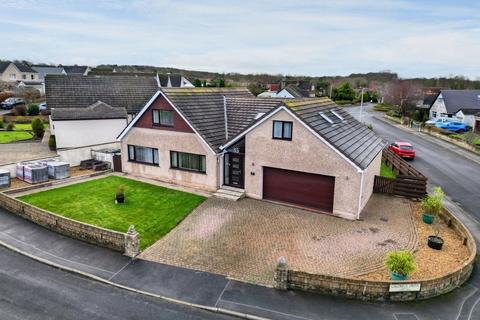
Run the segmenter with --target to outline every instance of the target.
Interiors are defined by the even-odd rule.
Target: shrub
[[[0,118],[0,129],[3,129],[4,127],[4,123]]]
[[[367,128],[373,131],[373,126],[370,122],[369,124],[366,124]]]
[[[118,186],[117,187],[116,194],[117,196],[121,196],[124,195],[125,187],[126,186],[120,185]]]
[[[25,105],[18,105],[14,107],[13,111],[14,115],[19,116],[26,116],[27,112]]]
[[[17,116],[15,120],[16,123],[20,124],[24,124],[31,123],[31,120],[27,118],[26,118],[23,116]]]
[[[48,142],[48,145],[51,150],[55,150],[56,148],[56,142],[55,135],[50,135]]]
[[[11,122],[7,125],[6,130],[9,131],[13,131],[15,127],[15,124]]]
[[[385,103],[381,103],[376,105],[375,105],[373,109],[376,111],[387,112],[391,110],[392,109],[392,105]]]
[[[45,131],[43,122],[38,118],[35,118],[32,122],[32,129],[34,133],[37,138],[42,138],[44,134]]]
[[[393,251],[388,253],[385,262],[385,266],[392,272],[402,275],[408,275],[413,272],[417,268],[415,263],[413,254],[411,252],[404,250],[399,251]]]
[[[435,216],[439,214],[443,207],[443,203],[444,193],[440,187],[436,187],[434,190],[433,194],[430,194],[422,200],[421,205],[424,212],[430,215],[434,215]]]
[[[29,103],[27,110],[27,114],[30,116],[35,116],[39,115],[40,111],[38,104],[31,103],[30,105]]]
[[[413,120],[417,122],[422,122],[424,117],[423,118],[423,114],[420,110],[416,110],[413,115]]]
[[[467,131],[462,137],[462,138],[467,144],[471,145],[475,144],[474,143],[478,138],[478,136],[472,131]]]
[[[386,114],[389,116],[399,118],[401,117],[401,115],[400,111],[392,109],[393,110],[389,110]]]

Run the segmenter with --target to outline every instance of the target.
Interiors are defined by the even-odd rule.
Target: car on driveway
[[[14,107],[18,105],[25,104],[25,102],[22,98],[18,98],[12,97],[7,99],[0,104],[0,108],[6,110],[10,110],[14,108]]]
[[[465,123],[456,121],[457,122],[449,122],[436,124],[436,127],[447,130],[459,133],[463,133],[469,130],[469,128]]]
[[[448,118],[435,118],[437,119],[432,119],[425,122],[426,125],[435,125],[443,123],[452,122],[456,121],[454,120],[456,119]]]
[[[416,152],[416,151],[410,143],[406,142],[402,142],[398,141],[393,143],[389,146],[389,150],[393,151],[394,153],[403,158],[410,159],[414,160]]]
[[[40,103],[39,106],[39,110],[42,111],[47,109],[47,104],[45,101],[44,103]]]

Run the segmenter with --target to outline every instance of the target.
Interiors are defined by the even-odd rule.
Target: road
[[[172,303],[163,300],[129,292],[50,267],[10,251],[0,245],[0,319],[4,320],[17,319],[83,319],[87,320],[96,319],[232,319],[233,318]]]
[[[478,194],[480,191],[480,180],[478,176],[480,172],[480,164],[460,156],[452,151],[426,140],[421,137],[388,124],[377,118],[384,115],[372,111],[372,105],[370,104],[365,107],[367,111],[363,113],[363,122],[367,123],[371,123],[375,132],[389,142],[400,141],[407,141],[413,144],[416,151],[416,159],[410,163],[428,177],[429,183],[435,186],[440,186],[450,198],[466,211],[475,217],[480,223],[480,198]],[[359,116],[359,107],[351,107],[347,110],[358,119]]]

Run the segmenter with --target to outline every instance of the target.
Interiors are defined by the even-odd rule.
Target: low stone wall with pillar
[[[138,255],[140,251],[140,236],[133,226],[130,227],[127,233],[118,232],[73,220],[39,208],[0,192],[0,206],[6,210],[21,217],[53,231],[88,243],[107,248],[120,252],[132,258]]]
[[[450,292],[464,283],[470,277],[474,264],[476,256],[476,243],[474,238],[465,226],[453,215],[449,211],[445,210],[440,214],[441,218],[463,238],[464,245],[468,247],[470,254],[469,259],[461,266],[442,276],[427,279],[400,281],[378,281],[346,278],[329,275],[313,274],[297,270],[293,270],[288,267],[288,262],[285,258],[281,257],[276,268],[274,277],[277,289],[285,290],[289,289],[306,291],[371,301],[411,301],[429,299]]]

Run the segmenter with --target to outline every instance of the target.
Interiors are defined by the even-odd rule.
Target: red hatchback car
[[[415,150],[411,144],[407,142],[394,142],[389,146],[389,150],[393,151],[395,153],[399,156],[403,158],[414,159],[415,157]]]

